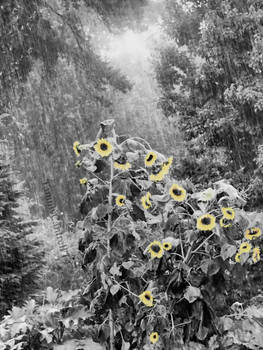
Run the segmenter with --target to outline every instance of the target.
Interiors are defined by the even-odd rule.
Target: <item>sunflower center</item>
[[[153,338],[156,339],[156,334],[155,335],[154,333]]]
[[[227,211],[226,210],[227,214],[232,215],[232,212],[228,210]]]
[[[154,171],[152,171],[154,175],[158,174],[161,170],[161,166],[159,166],[161,165],[157,166],[152,170]]]
[[[103,151],[106,151],[108,148],[107,144],[103,143],[100,145],[100,149]]]
[[[209,225],[211,223],[211,219],[206,217],[201,220],[201,221],[203,225]]]
[[[151,161],[153,159],[153,155],[151,154],[150,154],[147,159],[147,161]]]
[[[155,251],[153,252],[158,253],[160,250],[160,246],[158,245],[152,245],[151,247],[152,251]]]
[[[150,300],[150,296],[147,294],[145,294],[145,299]]]
[[[182,191],[176,188],[172,190],[172,191],[175,196],[180,196],[182,193]]]
[[[169,245],[168,244],[164,244],[165,249],[166,248],[169,248]]]
[[[120,198],[119,201],[122,205],[124,203],[124,199],[122,198]]]

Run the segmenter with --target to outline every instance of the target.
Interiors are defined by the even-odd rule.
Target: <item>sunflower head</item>
[[[141,202],[144,209],[146,210],[150,208],[152,204],[150,200],[151,194],[150,192],[147,192],[147,194],[141,198]]]
[[[197,229],[201,231],[211,231],[215,226],[216,219],[215,218],[213,215],[207,213],[201,216],[197,219]]]
[[[78,160],[75,164],[75,167],[80,167],[82,163],[82,162]]]
[[[112,146],[110,142],[107,140],[102,138],[98,140],[94,147],[94,148],[98,154],[100,154],[101,157],[105,157],[109,156],[112,152],[113,147]]]
[[[88,181],[86,177],[80,179],[80,184],[83,185],[87,183],[87,181]]]
[[[232,220],[228,219],[224,217],[223,216],[220,220],[220,226],[223,228],[227,228],[232,226]]]
[[[119,163],[116,161],[114,163],[114,168],[124,171],[125,171],[131,168],[131,164],[128,162],[127,162],[123,164]]]
[[[223,207],[222,209],[221,207],[222,213],[224,218],[231,220],[233,220],[235,217],[235,212],[233,208],[229,207]]]
[[[162,169],[165,174],[169,174],[168,173],[173,161],[173,157],[169,157],[167,161],[162,164]]]
[[[151,291],[144,291],[143,293],[139,295],[139,297],[140,301],[146,305],[148,307],[152,307],[153,305],[153,297],[151,293]]]
[[[117,206],[121,207],[125,205],[125,201],[126,197],[123,195],[119,195],[117,196],[115,201]]]
[[[79,149],[80,143],[77,141],[76,140],[73,144],[73,149],[75,153],[77,156],[78,157],[79,157],[81,152],[80,147]]]
[[[240,259],[241,253],[237,252],[239,253],[236,253],[235,257],[235,261],[238,263],[240,263]]]
[[[157,154],[155,152],[151,151],[150,152],[149,151],[145,157],[145,166],[147,167],[151,167],[155,162],[157,158]]]
[[[260,235],[261,237],[261,229],[258,227],[252,227],[254,228],[247,229],[245,232],[245,238],[249,240],[252,240],[259,237]]]
[[[169,242],[164,242],[163,245],[163,249],[167,251],[170,251],[172,248],[172,244]]]
[[[253,250],[252,259],[254,263],[258,263],[256,262],[260,261],[260,249],[259,247],[255,247]]]
[[[247,253],[251,251],[251,244],[247,242],[243,242],[240,246],[239,251],[240,254],[245,253]]]
[[[150,179],[153,183],[154,182],[162,181],[165,175],[165,170],[164,172],[162,168],[160,171],[155,174],[154,173],[150,175]]]
[[[157,342],[158,342],[159,338],[159,334],[157,332],[153,332],[151,333],[149,338],[151,343],[154,344]]]
[[[181,202],[182,200],[183,202],[186,197],[186,190],[182,187],[177,184],[173,184],[170,188],[169,191],[170,196],[176,201]]]
[[[164,252],[163,251],[163,247],[161,243],[161,242],[155,240],[155,241],[152,242],[148,247],[148,251],[150,252],[151,256],[152,259],[156,258],[160,258],[162,257]]]

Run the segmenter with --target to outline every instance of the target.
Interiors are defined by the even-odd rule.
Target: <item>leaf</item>
[[[104,204],[99,204],[97,208],[96,209],[96,215],[98,220],[102,219],[103,218],[108,214],[109,210],[109,206]]]
[[[192,303],[199,298],[201,298],[201,292],[199,288],[191,286],[188,286],[185,293],[184,294],[184,298],[190,303]]]
[[[237,249],[236,248],[234,245],[231,245],[227,243],[225,243],[221,248],[221,252],[220,254],[223,260],[225,260],[231,257],[235,254]]]
[[[116,276],[121,276],[122,274],[120,270],[120,266],[117,266],[117,265],[116,261],[109,271],[113,276],[118,275]]]
[[[122,344],[121,350],[129,350],[130,348],[130,343],[123,341]]]
[[[125,269],[129,270],[134,264],[134,262],[132,261],[126,261],[128,262],[123,262],[122,265]]]
[[[58,296],[58,294],[53,288],[49,286],[48,288],[47,286],[46,294],[46,298],[47,300],[50,304],[55,303]]]
[[[119,291],[121,287],[119,285],[115,284],[116,285],[111,286],[110,291],[113,296]]]
[[[211,261],[209,262],[207,274],[210,276],[212,276],[216,274],[217,274],[220,269],[220,265],[218,261],[216,260]]]

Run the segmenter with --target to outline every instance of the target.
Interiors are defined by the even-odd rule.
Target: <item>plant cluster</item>
[[[77,157],[83,157],[78,161],[86,173],[86,192],[79,207],[84,217],[83,224],[86,228],[82,247],[84,263],[90,278],[83,297],[93,315],[94,321],[99,327],[97,338],[110,349],[168,349],[181,346],[189,341],[209,345],[212,341],[219,346],[218,335],[224,332],[217,318],[230,311],[230,306],[237,294],[232,282],[237,276],[236,271],[245,265],[249,268],[255,264],[260,264],[262,215],[254,212],[248,213],[243,210],[247,202],[240,193],[225,180],[218,181],[205,190],[197,191],[189,181],[178,181],[171,176],[171,168],[176,166],[176,161],[153,150],[145,140],[136,138],[122,139],[115,134],[113,119],[102,123],[95,141],[88,144],[82,144],[75,142],[73,147]]]

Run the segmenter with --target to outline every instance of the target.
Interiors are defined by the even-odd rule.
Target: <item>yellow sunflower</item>
[[[82,163],[81,161],[77,161],[75,164],[75,167],[80,167]]]
[[[239,263],[240,263],[240,259],[241,253],[239,252],[237,253],[236,253],[235,257],[235,261]]]
[[[152,151],[148,152],[148,153],[145,158],[145,166],[147,167],[151,167],[155,162],[157,158],[157,154],[155,152]]]
[[[159,338],[159,334],[157,332],[153,332],[151,333],[149,338],[151,343],[154,344],[157,342],[158,342]]]
[[[140,301],[144,303],[146,306],[151,307],[153,306],[153,297],[151,293],[151,291],[144,291],[143,293],[139,295],[139,297]]]
[[[126,170],[130,169],[131,168],[131,164],[128,162],[124,163],[126,164],[121,164],[115,161],[114,164],[114,168],[125,171]]]
[[[232,220],[235,218],[235,212],[233,208],[229,207],[223,207],[225,208],[221,208],[223,215],[224,218]]]
[[[141,202],[144,209],[146,210],[150,208],[152,204],[151,205],[150,199],[151,195],[150,192],[147,192],[147,194],[141,198]]]
[[[102,157],[106,157],[110,155],[112,151],[113,148],[110,142],[105,139],[101,138],[103,139],[99,139],[94,147],[94,148],[98,154],[99,153]]]
[[[167,161],[163,163],[162,168],[162,169],[166,176],[167,173],[168,175],[168,173],[173,161],[173,157],[169,157]]]
[[[261,236],[261,232],[260,228],[256,227],[252,227],[254,228],[247,229],[245,232],[245,238],[249,240],[252,240],[260,236]]]
[[[163,245],[163,249],[167,251],[171,250],[172,248],[172,244],[169,242],[164,242]]]
[[[256,262],[260,261],[260,249],[259,247],[255,247],[253,250],[253,252],[252,259],[254,263],[258,263]]]
[[[186,197],[186,190],[182,187],[177,184],[173,184],[170,188],[169,193],[172,198],[176,201],[180,202],[184,200]]]
[[[86,177],[80,179],[80,184],[83,185],[87,183],[87,181],[88,181]]]
[[[163,247],[161,243],[161,242],[154,240],[156,241],[154,241],[148,246],[148,250],[151,254],[151,258],[153,259],[156,258],[160,258],[162,257],[164,252],[163,251]]]
[[[125,205],[125,198],[127,198],[123,195],[118,195],[116,198],[115,203],[116,201],[117,206],[121,207]]]
[[[162,181],[165,175],[166,175],[164,170],[162,169],[156,174],[151,174],[150,176],[150,180],[154,182]]]
[[[244,242],[240,245],[239,252],[240,254],[250,252],[252,247],[251,246],[248,242]]]
[[[75,153],[77,156],[78,157],[79,157],[81,152],[80,147],[79,149],[80,143],[77,141],[76,140],[73,144],[73,149]]]
[[[203,216],[198,217],[197,222],[197,229],[201,231],[211,231],[215,226],[216,219],[215,218],[213,215],[206,213],[208,214],[201,215]]]
[[[220,226],[223,228],[227,228],[232,226],[232,221],[227,219],[228,218],[222,217],[220,220]]]

